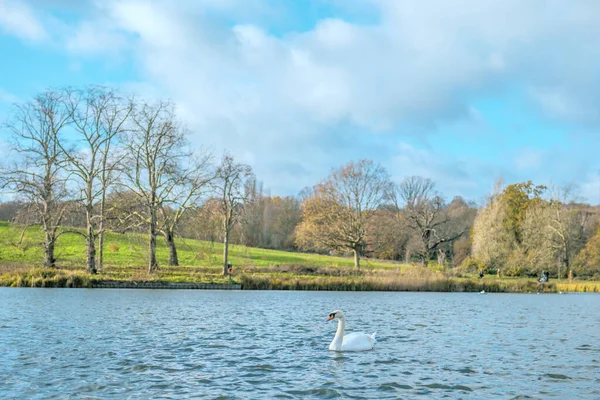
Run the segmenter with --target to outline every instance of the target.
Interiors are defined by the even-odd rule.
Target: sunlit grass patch
[[[600,293],[600,282],[594,281],[581,281],[575,280],[570,282],[566,281],[563,281],[556,283],[557,289],[558,291],[567,292],[587,292]]]
[[[167,267],[168,249],[163,238],[159,237],[157,243],[157,257],[161,268],[154,274],[147,273],[146,261],[148,254],[146,236],[142,234],[123,234],[108,232],[105,237],[104,266],[96,275],[90,276],[85,273],[86,254],[85,240],[80,234],[66,233],[59,237],[56,248],[57,270],[69,274],[78,274],[88,276],[89,281],[153,281],[191,283],[220,283],[239,282],[243,273],[258,273],[270,276],[294,276],[298,275],[335,276],[350,276],[387,271],[401,271],[411,267],[395,263],[366,259],[362,261],[361,271],[355,272],[352,258],[271,250],[235,245],[230,246],[230,261],[234,266],[233,281],[222,275],[222,259],[223,245],[220,243],[183,239],[176,240],[181,267]],[[39,227],[28,227],[24,233],[22,228],[11,226],[5,222],[0,222],[0,273],[3,277],[0,284],[6,285],[29,286],[25,281],[29,279],[30,272],[41,265],[43,257],[42,244],[43,236]]]
[[[355,269],[352,258],[271,250],[236,245],[230,246],[230,261],[234,267],[234,274],[231,279],[222,275],[222,244],[188,239],[177,239],[180,267],[167,267],[168,249],[164,240],[159,237],[157,244],[157,257],[161,268],[156,273],[148,274],[146,262],[148,253],[145,235],[108,232],[105,238],[104,267],[95,275],[86,274],[85,240],[81,235],[69,233],[60,236],[56,250],[58,268],[52,270],[40,268],[43,258],[42,233],[39,227],[30,227],[25,230],[0,221],[0,286],[53,287],[91,287],[97,282],[145,282],[221,284],[240,283],[245,289],[418,291],[472,292],[484,290],[488,292],[515,292],[524,293],[570,291],[600,292],[600,282],[583,281],[555,282],[539,286],[533,278],[498,278],[488,275],[483,279],[473,276],[460,277],[453,270],[435,265],[428,267],[368,259],[362,259],[360,271]]]

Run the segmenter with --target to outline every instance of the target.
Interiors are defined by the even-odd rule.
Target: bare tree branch
[[[223,275],[228,275],[228,261],[229,241],[232,228],[240,215],[247,197],[244,190],[245,182],[253,176],[251,167],[247,164],[237,163],[231,155],[225,153],[217,170],[214,185],[214,189],[219,202],[219,208],[222,224],[224,246],[223,259]]]
[[[30,102],[16,106],[12,120],[4,127],[10,134],[11,155],[15,157],[0,168],[0,187],[12,191],[26,203],[32,205],[31,209],[35,214],[35,222],[40,224],[44,232],[44,267],[55,267],[55,259],[54,250],[59,229],[69,203],[65,201],[68,195],[66,182],[69,177],[64,171],[64,153],[60,145],[63,133],[69,123],[69,115],[64,106],[62,93],[53,91],[47,91],[37,96]]]

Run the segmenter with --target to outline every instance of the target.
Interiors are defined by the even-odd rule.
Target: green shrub
[[[483,262],[472,257],[466,257],[458,268],[460,272],[473,274],[477,273],[482,270],[486,272],[487,268]]]
[[[446,265],[437,263],[438,262],[431,262],[426,266],[433,271],[438,272],[445,272],[447,268]]]
[[[513,265],[508,267],[503,270],[503,275],[510,277],[519,277],[523,276],[525,272],[524,268],[520,266]]]

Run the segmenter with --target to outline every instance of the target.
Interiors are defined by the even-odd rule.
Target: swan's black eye
[[[331,313],[329,316],[329,317],[334,318],[335,317],[335,313]]]

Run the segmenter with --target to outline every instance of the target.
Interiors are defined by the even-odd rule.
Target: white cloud
[[[92,22],[88,21],[84,21],[66,38],[66,46],[69,51],[76,54],[89,55],[100,54],[104,55],[117,54],[125,49],[127,44],[126,39],[122,33],[114,30],[110,29],[111,21]]]
[[[502,171],[492,167],[472,156],[467,160],[458,160],[454,157],[439,151],[420,149],[406,143],[400,143],[390,161],[389,169],[395,182],[399,182],[407,176],[415,175],[431,179],[436,183],[436,188],[447,200],[459,195],[475,201],[482,202],[483,198],[472,198],[475,193],[482,194],[492,181],[502,174]]]
[[[31,42],[40,42],[47,39],[48,35],[43,25],[36,16],[33,10],[22,1],[8,0],[0,0],[0,29],[9,34]]]
[[[596,105],[600,99],[600,95],[594,91],[600,88],[600,84],[590,80],[588,84],[592,87],[585,87],[576,88],[577,84],[563,84],[556,86],[534,88],[529,91],[529,93],[547,115],[554,120],[579,123],[597,125],[600,123],[600,110]]]
[[[553,80],[565,64],[557,55],[561,49],[543,46],[542,51],[551,51],[550,64],[538,65],[535,52],[548,36],[559,34],[576,41],[583,32],[579,25],[592,29],[590,18],[566,7],[563,14],[539,14],[542,3],[511,1],[493,3],[463,0],[458,4],[441,1],[426,1],[418,4],[392,1],[376,1],[384,17],[379,25],[365,26],[331,18],[318,22],[314,29],[304,33],[275,37],[254,25],[216,26],[196,7],[160,2],[118,1],[108,8],[122,29],[139,36],[140,52],[152,76],[173,86],[186,86],[189,91],[196,89],[186,81],[195,80],[188,75],[176,74],[177,70],[193,67],[198,75],[210,76],[209,80],[222,82],[217,91],[224,89],[237,93],[243,80],[260,89],[263,102],[298,107],[312,118],[334,122],[344,118],[371,129],[390,128],[403,121],[428,122],[455,118],[468,112],[468,94],[487,90],[514,75],[520,75],[535,86]],[[534,71],[521,71],[522,64],[536,66]],[[585,3],[592,11],[599,8],[593,3]],[[230,10],[233,2],[229,1],[221,10]],[[542,106],[552,107],[552,103],[541,101]],[[510,30],[502,21],[511,20]],[[550,3],[550,10],[558,4]],[[205,93],[212,98],[216,93]]]
[[[328,173],[329,168],[349,160],[372,156],[398,166],[403,175],[429,175],[443,185],[453,178],[460,192],[477,191],[469,165],[454,165],[449,157],[440,163],[436,154],[412,148],[396,148],[399,132],[436,132],[439,125],[474,117],[473,99],[493,96],[515,83],[526,85],[538,106],[558,119],[591,122],[600,86],[596,76],[600,60],[600,49],[591,38],[600,38],[600,2],[582,0],[574,7],[559,1],[530,1],[428,0],[417,2],[390,0],[365,0],[352,3],[378,9],[381,20],[362,25],[339,17],[325,18],[306,31],[271,34],[268,27],[281,11],[268,2],[238,0],[166,1],[116,0],[98,3],[95,18],[81,22],[76,35],[67,42],[73,52],[88,50],[109,54],[120,48],[138,57],[146,83],[177,101],[182,117],[190,123],[196,141],[219,150],[226,148],[255,167],[259,176],[276,193],[313,184]],[[523,168],[531,168],[540,163],[530,156],[516,161]],[[379,147],[371,145],[375,136],[382,137]],[[491,168],[486,177],[497,172]]]

